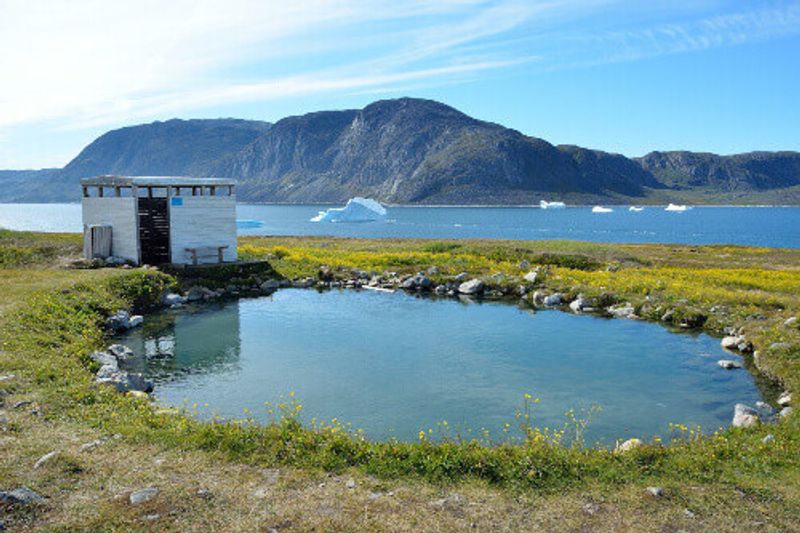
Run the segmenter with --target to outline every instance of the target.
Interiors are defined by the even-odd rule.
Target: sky
[[[286,116],[326,109],[361,108],[375,100],[408,96],[439,100],[477,118],[499,123],[556,144],[575,144],[637,157],[653,150],[687,149],[727,154],[756,150],[800,150],[800,1],[723,0],[666,1],[581,0],[442,0],[420,1],[386,0],[230,0],[218,1],[0,0],[0,169],[21,169],[63,166],[96,137],[113,128],[172,118],[236,117],[274,122]]]

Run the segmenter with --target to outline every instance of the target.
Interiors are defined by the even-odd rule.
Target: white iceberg
[[[678,205],[671,203],[665,208],[665,211],[682,212],[687,210],[688,209],[686,205]]]
[[[386,217],[387,211],[381,204],[374,200],[368,198],[354,197],[348,201],[344,208],[332,208],[325,211],[320,211],[319,214],[311,219],[312,222],[362,222],[382,220]]]
[[[593,213],[609,213],[613,212],[613,209],[604,207],[602,206],[595,206],[591,209]]]
[[[562,209],[566,207],[566,204],[563,202],[555,201],[549,202],[541,199],[540,204],[540,209]]]
[[[630,206],[629,209],[629,211],[636,212],[640,212],[644,210],[644,207],[634,206]]]

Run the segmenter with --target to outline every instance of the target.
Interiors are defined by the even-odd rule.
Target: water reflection
[[[124,337],[124,342],[139,356],[129,363],[132,370],[144,373],[156,382],[179,381],[189,374],[222,374],[239,371],[241,348],[239,303],[235,301],[199,308],[190,307],[179,312],[167,312],[148,317],[143,328],[133,331]],[[208,315],[213,315],[213,320],[208,320]]]

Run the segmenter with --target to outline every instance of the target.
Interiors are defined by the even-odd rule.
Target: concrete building
[[[84,256],[88,258],[120,258],[139,264],[155,265],[168,263],[184,265],[232,262],[237,260],[235,185],[229,180],[207,178],[99,176],[80,180],[83,190],[82,209],[84,233]]]

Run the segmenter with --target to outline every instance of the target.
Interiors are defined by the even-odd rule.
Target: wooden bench
[[[192,265],[199,265],[199,259],[206,258],[215,258],[217,263],[224,263],[224,250],[229,247],[225,245],[226,246],[185,248],[185,250],[190,256],[192,261]]]

